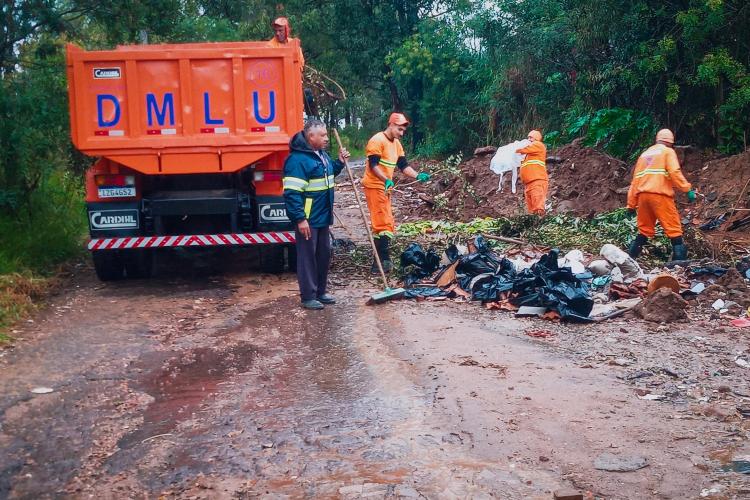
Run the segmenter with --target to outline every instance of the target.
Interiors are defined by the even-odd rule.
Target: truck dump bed
[[[87,155],[104,157],[147,175],[234,172],[271,154],[287,152],[290,137],[302,128],[303,105],[299,42],[293,39],[287,48],[269,47],[266,42],[213,43],[166,45],[122,46],[110,51],[85,51],[74,45],[67,45],[67,66],[72,140],[75,146]]]

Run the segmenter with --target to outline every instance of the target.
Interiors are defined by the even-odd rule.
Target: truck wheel
[[[117,251],[96,251],[92,252],[92,257],[96,274],[99,280],[104,281],[112,281],[122,279],[123,277],[124,266],[121,257]]]
[[[261,270],[274,274],[279,274],[283,272],[285,260],[284,255],[284,247],[280,245],[259,245]]]
[[[295,245],[291,245],[287,247],[287,258],[288,268],[289,272],[296,273],[297,267],[297,253]]]
[[[152,256],[150,251],[144,251],[135,250],[126,253],[124,260],[125,273],[128,279],[145,279],[151,277],[152,267]]]

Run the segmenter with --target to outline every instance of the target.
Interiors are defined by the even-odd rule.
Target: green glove
[[[416,180],[422,183],[426,182],[430,180],[430,174],[425,172],[421,172],[416,176]]]
[[[687,192],[687,197],[689,202],[693,202],[695,201],[697,196],[696,195],[695,191],[692,189],[691,190]]]
[[[387,192],[394,187],[395,184],[394,183],[391,179],[386,179],[384,184],[385,192]]]

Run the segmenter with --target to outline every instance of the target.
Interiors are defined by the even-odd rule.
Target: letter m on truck
[[[286,216],[282,194],[282,169],[291,136],[302,128],[303,99],[298,41],[292,40],[288,47],[268,47],[265,42],[215,43],[139,46],[122,46],[110,51],[85,51],[71,44],[67,48],[67,68],[72,142],[84,154],[98,158],[86,174],[86,200],[91,238],[88,244],[98,277],[103,280],[149,276],[155,252],[165,252],[174,247],[234,247],[251,246],[259,250],[262,265],[269,271],[280,272],[288,259],[293,266],[294,228]]]

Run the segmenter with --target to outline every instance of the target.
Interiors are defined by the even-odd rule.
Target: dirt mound
[[[550,152],[548,160],[548,170],[550,178],[549,199],[553,212],[570,212],[577,215],[590,216],[624,206],[629,182],[629,166],[624,162],[591,148],[585,147],[578,140],[559,149]],[[458,166],[459,173],[440,173],[428,194],[435,200],[431,207],[425,209],[423,215],[438,212],[445,216],[462,220],[469,220],[475,217],[487,217],[510,216],[524,213],[523,184],[518,180],[516,195],[511,192],[511,174],[506,174],[502,193],[498,192],[499,177],[490,170],[491,154],[486,154],[480,147],[480,154],[465,161]]]
[[[635,311],[637,315],[647,321],[660,323],[665,322],[686,321],[688,318],[686,311],[688,304],[682,297],[671,290],[667,288],[659,288],[636,307]]]
[[[728,157],[718,157],[716,153],[687,146],[677,146],[676,150],[685,176],[696,188],[700,195],[696,203],[689,204],[685,196],[678,193],[675,198],[686,225],[700,226],[717,217],[726,215],[715,231],[705,233],[716,255],[737,252],[747,253],[750,246],[750,151]],[[631,179],[633,165],[581,144],[579,139],[572,143],[549,152],[547,166],[550,178],[549,199],[552,213],[568,212],[575,215],[588,217],[626,205],[628,189]],[[452,168],[441,168],[439,162],[429,162],[425,165],[438,172],[429,187],[415,186],[421,200],[418,215],[433,218],[438,217],[466,221],[478,217],[512,216],[525,213],[522,182],[518,181],[516,195],[510,192],[511,173],[505,175],[503,193],[497,192],[499,177],[489,169],[493,148],[478,148],[477,155]]]

